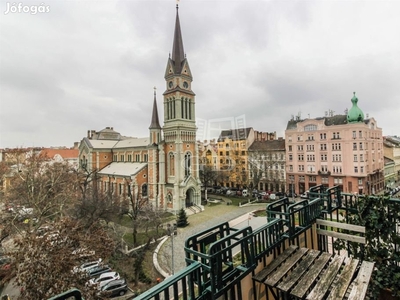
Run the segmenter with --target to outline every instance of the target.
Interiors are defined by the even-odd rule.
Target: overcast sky
[[[351,99],[355,91],[364,114],[375,118],[384,135],[400,135],[400,1],[248,1],[230,1],[182,0],[178,6],[185,52],[194,78],[192,88],[196,95],[196,116],[199,120],[199,139],[211,138],[221,129],[243,124],[260,131],[275,132],[281,137],[291,116],[301,114],[301,118],[322,117],[329,109],[340,115],[351,106]],[[33,1],[13,2],[0,0],[0,95],[1,99],[0,122],[0,148],[39,146],[72,146],[86,136],[88,130],[100,130],[110,125],[124,136],[144,137],[148,135],[153,101],[153,87],[157,86],[157,97],[161,126],[163,122],[163,93],[166,87],[164,76],[168,56],[172,49],[176,10],[174,0],[144,1]]]

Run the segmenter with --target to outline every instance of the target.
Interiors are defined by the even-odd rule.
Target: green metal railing
[[[274,257],[284,250],[286,243],[300,245],[300,236],[305,245],[318,246],[318,250],[332,251],[332,245],[334,241],[325,236],[318,236],[318,244],[314,245],[315,241],[307,241],[307,230],[312,230],[317,218],[347,222],[343,215],[358,212],[358,196],[353,194],[341,193],[338,186],[327,188],[322,185],[310,188],[309,199],[295,203],[290,202],[288,198],[283,198],[269,204],[266,209],[267,215],[267,223],[254,231],[249,226],[241,229],[230,228],[228,223],[222,223],[190,237],[185,241],[185,258],[187,267],[135,298],[135,300],[162,299],[167,300],[172,299],[192,300],[215,299],[222,297],[233,299],[242,299],[241,281],[255,270],[262,263],[265,267],[267,257]],[[400,204],[400,199],[390,199],[394,208],[388,207],[388,210],[393,210],[389,215],[394,223],[394,235],[399,229],[395,221],[399,219],[400,212],[395,210]],[[311,238],[316,234],[311,232]],[[400,251],[399,245],[395,246]]]

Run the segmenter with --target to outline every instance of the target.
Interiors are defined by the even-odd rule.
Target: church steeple
[[[156,144],[160,144],[159,143],[161,139],[161,127],[159,123],[158,111],[157,107],[156,96],[156,87],[154,87],[154,96],[153,109],[151,123],[149,128],[150,130],[150,144],[152,145]]]
[[[174,73],[176,74],[180,74],[182,69],[183,62],[185,58],[185,56],[182,37],[180,25],[178,9],[179,9],[178,4],[176,6],[176,18],[174,36],[172,54],[171,58],[173,62],[174,66]]]
[[[156,96],[156,89],[154,86],[154,98],[153,107],[152,118],[151,123],[149,129],[161,129],[161,127],[159,123],[158,111],[157,107]]]

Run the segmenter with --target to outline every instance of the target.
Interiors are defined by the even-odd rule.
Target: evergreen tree
[[[182,208],[181,208],[178,215],[177,220],[177,227],[185,227],[189,224],[187,220],[188,218],[184,209]]]

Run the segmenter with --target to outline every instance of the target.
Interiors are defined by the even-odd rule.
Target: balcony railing
[[[187,267],[144,293],[136,297],[135,300],[160,299],[176,299],[189,300],[218,299],[222,297],[226,299],[255,299],[256,289],[258,294],[264,293],[268,299],[272,299],[271,291],[266,289],[262,284],[256,286],[253,280],[255,274],[271,263],[275,258],[291,245],[340,254],[341,250],[347,255],[351,255],[350,243],[357,241],[362,241],[362,235],[359,231],[360,226],[347,226],[342,222],[347,219],[341,219],[340,214],[354,213],[358,211],[358,199],[355,195],[341,193],[338,186],[329,188],[319,185],[311,188],[309,192],[309,199],[295,203],[286,198],[280,199],[268,205],[266,209],[267,216],[265,225],[255,230],[249,226],[239,229],[229,227],[229,223],[223,223],[194,235],[186,240],[185,247]],[[350,236],[350,241],[344,241],[348,245],[339,250],[333,248],[334,241],[345,236]],[[338,223],[341,229],[333,234],[326,234],[333,226],[328,224]],[[352,234],[358,236],[352,239]],[[352,229],[357,227],[356,232]]]

